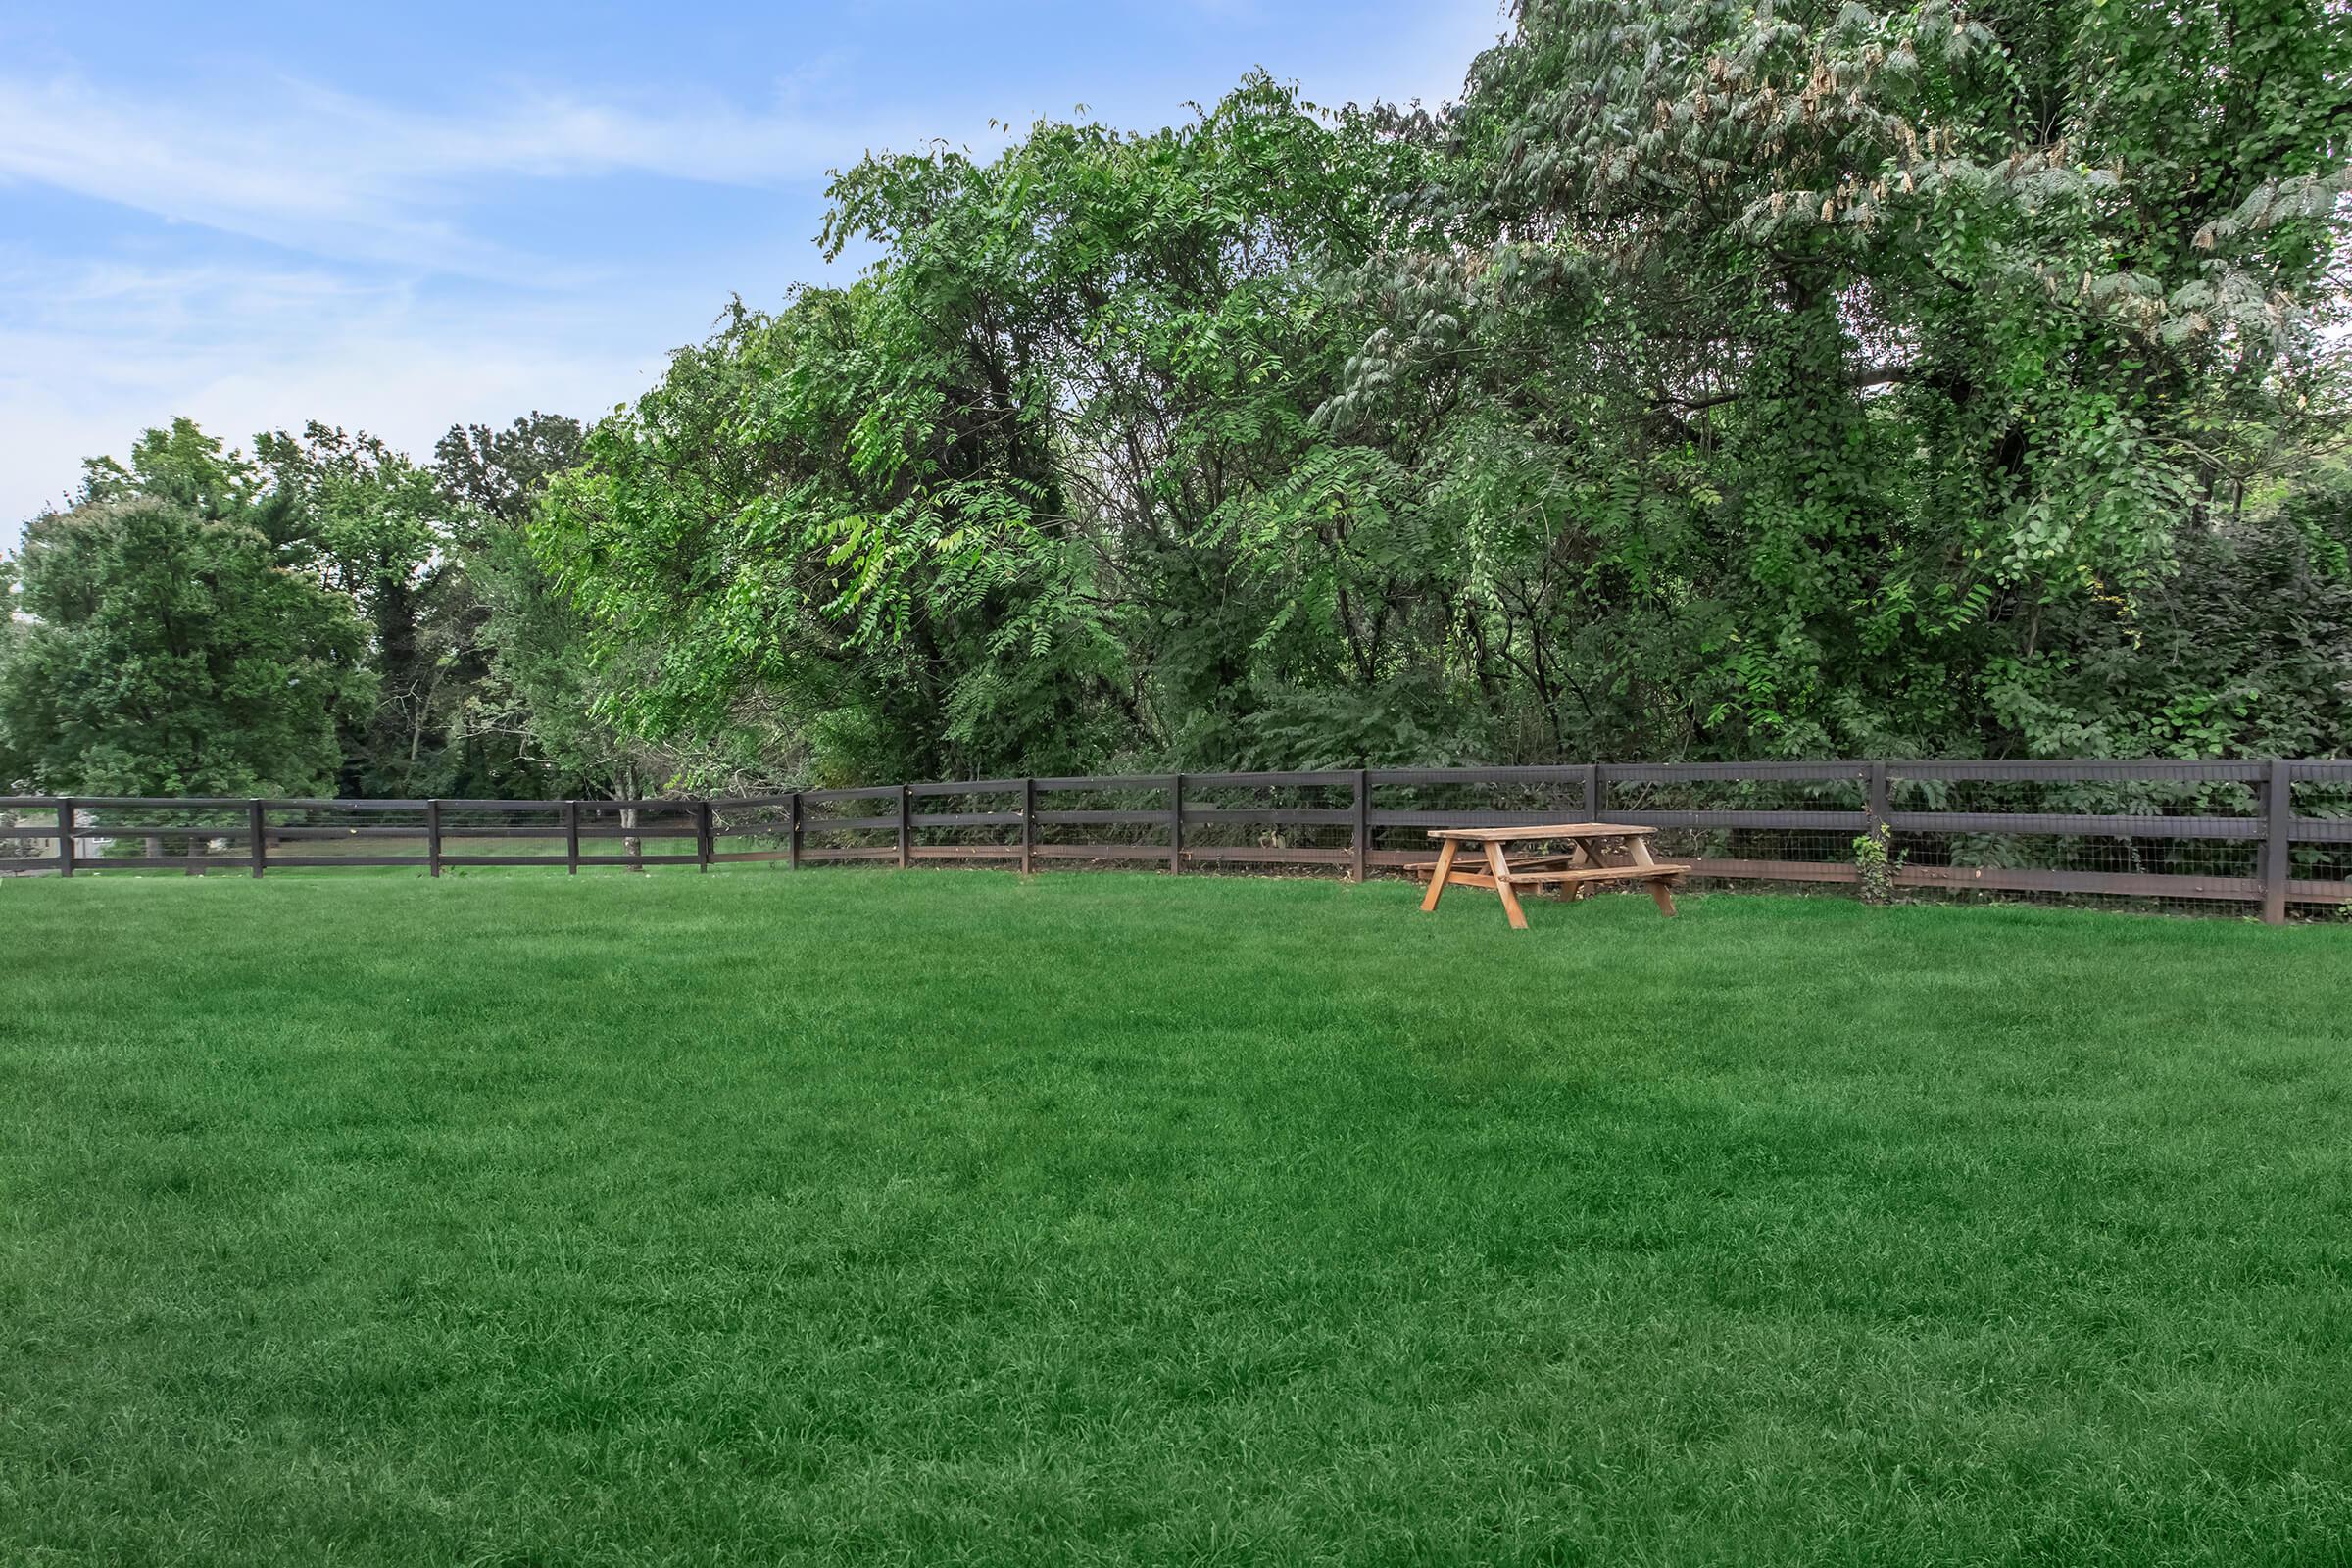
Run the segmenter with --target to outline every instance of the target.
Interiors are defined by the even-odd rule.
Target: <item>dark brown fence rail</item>
[[[76,869],[250,870],[361,867],[609,866],[954,861],[1036,868],[1042,862],[1160,865],[1171,871],[1223,867],[1330,867],[1356,879],[1432,862],[1428,828],[1599,818],[1660,828],[1661,849],[1707,880],[1818,884],[1857,883],[1853,840],[1881,824],[1890,832],[1898,887],[2257,909],[2267,919],[2352,903],[2352,760],[2084,760],[1771,762],[1282,771],[982,779],[729,798],[587,801],[0,798],[0,870],[73,875]]]

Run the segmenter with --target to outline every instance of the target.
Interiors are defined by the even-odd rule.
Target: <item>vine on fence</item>
[[[1853,856],[1857,871],[1861,901],[1867,905],[1884,906],[1894,903],[1898,875],[1907,856],[1891,851],[1892,830],[1886,822],[1874,822],[1865,833],[1852,841]]]

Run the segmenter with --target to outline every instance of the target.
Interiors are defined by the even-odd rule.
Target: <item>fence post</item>
[[[436,878],[442,874],[442,850],[441,800],[433,799],[426,802],[426,822],[428,846],[428,876]]]
[[[62,799],[58,807],[59,828],[57,856],[59,875],[69,877],[74,874],[74,835],[76,824],[77,809],[74,798]]]
[[[801,792],[793,792],[789,799],[788,821],[788,869],[796,871],[801,868],[803,841],[803,806]]]
[[[580,868],[580,802],[576,799],[567,799],[564,803],[564,815],[567,874],[576,876]]]
[[[1604,820],[1605,801],[1603,797],[1604,787],[1599,763],[1592,763],[1584,765],[1582,783],[1586,820],[1597,822]]]
[[[2265,834],[2262,853],[2262,919],[2268,924],[2284,924],[2291,872],[2292,797],[2290,764],[2286,760],[2273,759],[2268,762],[2268,775],[2262,789],[2265,811]]]
[[[266,814],[263,802],[257,799],[249,801],[248,817],[250,871],[254,878],[260,878],[265,874],[267,846]]]
[[[705,872],[709,870],[714,851],[712,817],[712,808],[709,798],[699,800],[697,807],[697,822],[698,871]]]
[[[1890,823],[1890,785],[1888,764],[1882,760],[1866,763],[1865,780],[1865,835],[1880,842],[1887,886],[1898,872],[1892,850],[1892,833]],[[1857,890],[1866,904],[1890,896],[1882,884],[1874,883],[1865,875]]]
[[[898,805],[898,842],[897,864],[899,869],[906,869],[910,863],[911,832],[911,802],[910,785],[903,783],[899,786]]]
[[[1182,872],[1184,775],[1180,772],[1170,775],[1168,789],[1170,798],[1168,827],[1169,839],[1169,871],[1176,874]]]
[[[1026,877],[1034,874],[1034,857],[1037,840],[1036,806],[1037,791],[1036,778],[1032,776],[1024,779],[1021,813],[1020,874]]]
[[[1353,782],[1353,821],[1351,880],[1360,884],[1368,880],[1368,858],[1370,848],[1370,803],[1371,789],[1368,769],[1359,768],[1355,772]]]

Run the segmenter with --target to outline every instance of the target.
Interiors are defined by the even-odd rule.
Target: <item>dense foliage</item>
[[[170,434],[155,432],[134,452],[134,469],[95,465],[83,506],[33,520],[14,565],[23,614],[0,658],[0,772],[87,793],[137,795],[310,795],[334,783],[341,760],[337,723],[373,710],[374,679],[363,666],[363,629],[341,599],[280,566],[270,532],[285,510],[219,463],[219,448],[183,425]]]
[[[566,787],[633,794],[674,779],[818,781],[1100,767],[1825,755],[2324,753],[2352,731],[2352,491],[2340,455],[2352,15],[2336,0],[1763,5],[1702,0],[1523,0],[1512,36],[1478,60],[1446,111],[1319,110],[1261,75],[1185,124],[1148,135],[1042,122],[992,159],[951,149],[870,158],[838,177],[823,245],[879,257],[849,286],[802,289],[773,314],[738,304],[644,396],[588,430],[550,418],[452,432],[429,467],[327,428],[263,439],[244,483],[276,510],[279,560],[347,599],[369,629],[377,706],[342,729],[345,786],[398,794]],[[93,472],[93,506],[135,476]]]
[[[181,419],[135,442],[129,463],[91,461],[77,506],[34,519],[14,562],[16,612],[0,644],[0,777],[50,793],[347,794],[396,797],[649,793],[677,773],[672,757],[596,717],[576,615],[551,591],[523,540],[523,526],[549,474],[578,460],[583,432],[575,420],[535,414],[504,429],[453,427],[426,468],[374,438],[318,425],[263,435],[248,458]]]
[[[885,257],[853,288],[806,292],[774,318],[739,310],[639,405],[600,426],[533,536],[601,637],[675,650],[626,707],[651,733],[713,734],[748,704],[779,708],[829,775],[1075,766],[1128,754],[1197,765],[1533,758],[2328,749],[2352,719],[2344,487],[2311,463],[2345,426],[2320,331],[2340,302],[2347,18],[2326,6],[1871,8],[1584,1],[1524,6],[1516,37],[1476,63],[1462,105],[1442,117],[1316,112],[1260,78],[1187,126],[1144,138],[1048,122],[991,163],[952,151],[868,161],[840,179],[829,242],[871,241]]]

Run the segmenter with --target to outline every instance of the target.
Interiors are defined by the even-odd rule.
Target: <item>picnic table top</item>
[[[1648,836],[1659,831],[1653,827],[1596,822],[1576,822],[1572,823],[1429,829],[1432,839],[1473,842],[1499,842],[1563,838],[1611,838]]]

